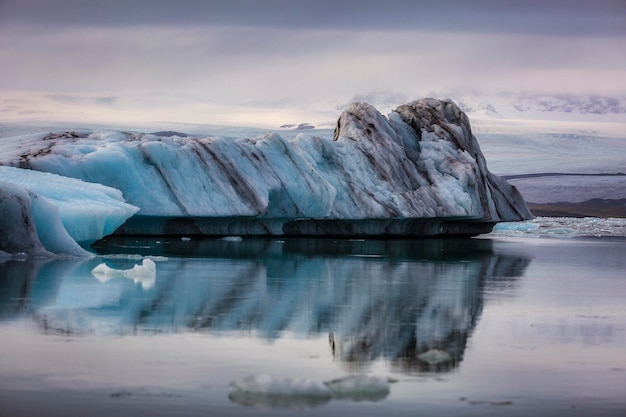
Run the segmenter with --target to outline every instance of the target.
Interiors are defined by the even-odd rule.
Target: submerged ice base
[[[351,104],[340,116],[333,137],[325,138],[301,134],[289,141],[274,133],[255,139],[199,138],[105,131],[66,132],[18,137],[0,142],[0,164],[53,173],[115,188],[121,192],[126,202],[139,208],[138,212],[116,232],[124,234],[178,235],[246,235],[414,237],[427,236],[469,236],[488,232],[496,222],[525,220],[532,217],[521,195],[503,179],[490,173],[476,138],[472,135],[468,118],[453,102],[423,99],[399,107],[386,117],[366,103]]]
[[[213,218],[207,217],[180,217],[172,218],[156,216],[135,216],[125,222],[115,233],[119,235],[197,235],[218,237],[229,236],[275,236],[298,237],[368,237],[375,238],[392,237],[401,238],[405,237],[464,236],[473,236],[490,232],[496,223],[460,217],[442,218],[386,219],[345,220],[324,219],[320,220],[310,219],[253,219],[237,217],[232,218],[228,217]]]

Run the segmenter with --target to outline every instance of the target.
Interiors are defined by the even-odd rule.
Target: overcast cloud
[[[54,26],[118,26],[157,25],[178,26],[191,25],[304,28],[314,29],[397,30],[447,31],[507,33],[511,32],[541,34],[572,35],[625,34],[624,16],[626,4],[623,0],[566,0],[556,1],[534,0],[422,0],[418,1],[396,0],[376,1],[352,0],[177,0],[57,0],[2,0],[0,4],[3,11],[0,22]]]
[[[273,110],[297,109],[334,112],[337,104],[371,91],[387,91],[407,97],[462,88],[481,91],[511,90],[609,94],[626,93],[626,1],[396,1],[303,1],[257,0],[209,1],[195,0],[157,1],[0,0],[0,98],[0,118],[41,113],[53,117],[63,117],[63,106],[72,106],[49,97],[76,97],[87,110],[112,117],[176,118],[199,122],[228,122],[236,119],[225,116],[239,108],[256,109],[263,119]]]

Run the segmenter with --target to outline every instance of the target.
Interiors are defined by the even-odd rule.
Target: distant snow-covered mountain
[[[594,114],[598,115],[611,114],[626,114],[626,101],[625,97],[611,96],[587,95],[570,95],[566,94],[556,95],[530,95],[526,94],[513,97],[510,104],[517,110],[521,112],[533,111],[587,114]]]
[[[481,103],[473,105],[466,104],[465,102],[459,101],[457,104],[465,113],[470,114],[474,117],[487,118],[499,119],[504,118],[495,108],[492,104],[487,104]]]
[[[626,123],[626,96],[620,95],[609,95],[542,94],[520,93],[501,93],[490,95],[478,93],[467,93],[457,94],[451,93],[448,97],[455,101],[468,115],[472,119],[550,120],[559,121],[565,121]]]

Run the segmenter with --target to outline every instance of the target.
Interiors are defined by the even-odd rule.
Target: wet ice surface
[[[392,241],[287,239],[283,240],[111,239],[98,247],[109,255],[82,261],[0,262],[0,414],[37,416],[190,415],[294,415],[486,415],[511,416],[534,415],[623,415],[626,405],[622,387],[626,386],[626,314],[625,243],[623,239],[527,239],[482,239],[462,240]],[[91,270],[102,264],[114,271],[131,271],[151,254],[157,274],[152,285],[145,285],[122,272],[111,273],[105,281],[95,278]]]

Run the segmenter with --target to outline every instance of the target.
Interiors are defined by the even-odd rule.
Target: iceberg
[[[22,253],[27,255],[44,256],[62,255],[67,256],[90,256],[88,252],[81,247],[78,242],[88,244],[110,234],[139,208],[124,203],[120,191],[98,184],[90,184],[80,180],[43,172],[4,166],[0,167],[0,250],[13,254]]]
[[[121,234],[148,235],[266,236],[271,235],[299,236],[408,237],[452,235],[468,236],[489,232],[496,222],[525,220],[533,217],[520,194],[503,179],[490,173],[466,115],[451,101],[423,99],[400,106],[386,117],[367,103],[355,103],[347,107],[338,120],[333,137],[323,137],[301,133],[289,141],[275,133],[253,139],[213,137],[200,138],[111,131],[65,132],[25,136],[0,142],[0,164],[53,173],[111,187],[120,191],[127,203],[140,209],[115,232]]]

